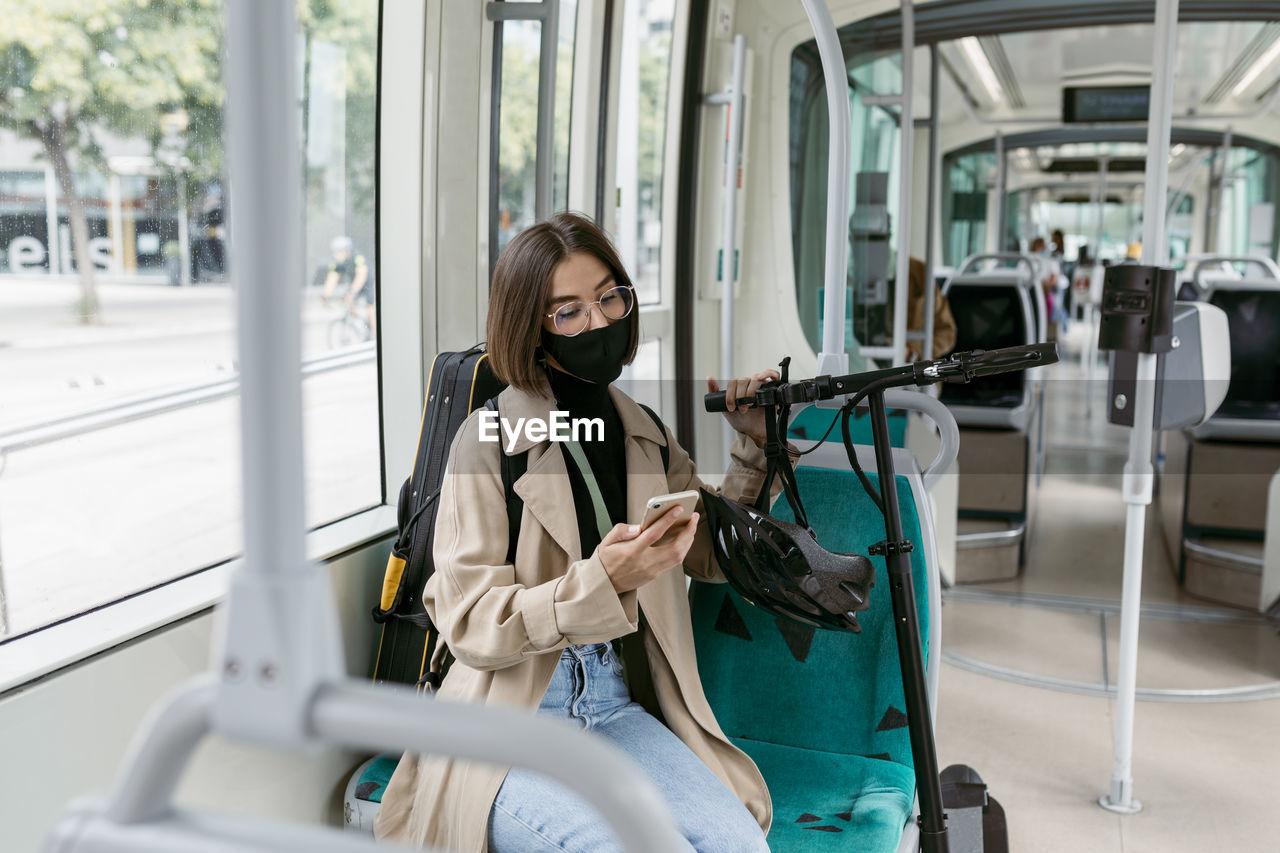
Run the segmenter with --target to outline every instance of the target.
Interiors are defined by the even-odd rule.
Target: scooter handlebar
[[[753,397],[736,398],[736,406],[775,405],[784,402],[793,404],[831,398],[839,393],[851,393],[873,382],[890,381],[889,387],[911,385],[924,386],[943,381],[968,382],[980,377],[1048,365],[1059,361],[1056,343],[1050,342],[989,350],[975,350],[954,354],[944,359],[836,378],[825,376],[810,380],[765,386]],[[726,391],[705,394],[704,407],[707,412],[726,412]]]

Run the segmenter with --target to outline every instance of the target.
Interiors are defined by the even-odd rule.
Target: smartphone
[[[649,499],[641,525],[642,530],[647,528],[660,517],[675,506],[681,506],[684,511],[682,516],[671,529],[666,538],[670,538],[686,524],[691,517],[699,498],[699,493],[695,490],[660,495]]]

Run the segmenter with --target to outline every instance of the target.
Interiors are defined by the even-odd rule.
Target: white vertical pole
[[[231,192],[232,270],[235,281],[241,384],[246,570],[271,572],[295,570],[304,564],[303,464],[299,438],[302,434],[300,321],[301,297],[297,283],[302,280],[299,169],[294,17],[292,4],[278,0],[261,4],[240,0],[228,6],[227,43],[236,49],[235,61],[227,63],[227,139]]]
[[[639,104],[639,40],[640,20],[638,3],[625,3],[623,10],[622,41],[618,75],[617,155],[616,160],[617,214],[615,232],[623,264],[633,278],[638,274],[639,241],[638,226],[638,109],[633,106]]]
[[[1234,188],[1230,164],[1232,153],[1233,129],[1229,126],[1224,133],[1222,143],[1219,149],[1222,160],[1217,192],[1215,228],[1212,251],[1222,254],[1232,254],[1232,247],[1228,245],[1227,238],[1230,232],[1228,193],[1234,196]]]
[[[1123,496],[1127,506],[1118,683],[1117,690],[1113,769],[1109,793],[1098,799],[1103,808],[1129,815],[1142,809],[1141,802],[1133,798],[1132,757],[1142,570],[1146,508],[1151,503],[1154,473],[1151,463],[1156,367],[1157,355],[1145,353],[1138,355],[1136,397],[1128,460],[1123,475]],[[1143,265],[1158,266],[1165,264],[1166,247],[1165,218],[1178,0],[1156,0],[1155,51],[1148,125],[1143,247]]]
[[[1099,199],[1098,204],[1098,218],[1094,241],[1094,260],[1100,262],[1101,254],[1101,242],[1105,228],[1105,215],[1108,186],[1108,178],[1109,158],[1106,154],[1098,158],[1099,169],[1098,184]]]
[[[901,42],[902,91],[900,109],[900,179],[898,212],[895,301],[892,341],[892,364],[905,363],[910,259],[910,251],[914,121],[912,103],[913,96],[914,20],[912,0],[901,0],[902,25]],[[926,292],[930,285],[926,282]]]
[[[327,575],[307,563],[305,555],[304,471],[302,445],[301,354],[302,206],[294,0],[228,0],[226,38],[231,62],[226,63],[227,149],[230,183],[231,271],[235,289],[241,388],[241,422],[245,564],[233,574],[222,618],[221,642],[215,643],[215,664],[222,680],[212,713],[216,731],[280,745],[302,746],[310,741],[309,706],[316,686],[342,677],[343,661],[336,609]]]
[[[1005,152],[1003,134],[998,129],[995,134],[994,146],[996,175],[995,180],[995,220],[987,236],[987,250],[992,253],[1002,251],[1005,211]]]
[[[721,372],[726,379],[733,378],[734,328],[734,284],[736,276],[736,230],[740,152],[743,128],[743,91],[745,72],[746,37],[738,34],[734,40],[731,90],[728,105],[728,137],[725,158],[721,242],[721,278],[722,290],[721,313]]]
[[[843,375],[848,371],[848,357],[844,341],[845,293],[847,270],[850,167],[849,146],[850,122],[847,73],[838,35],[825,0],[801,0],[815,34],[825,81],[829,117],[828,172],[824,274],[824,321],[822,350],[819,354],[818,374]]]
[[[1097,303],[1091,299],[1087,307],[1089,326],[1089,334],[1082,352],[1082,362],[1086,383],[1086,418],[1092,418],[1092,390],[1098,354],[1097,340],[1099,316],[1099,309]],[[1101,255],[1101,242],[1105,227],[1105,213],[1107,192],[1109,157],[1105,155],[1098,158],[1099,176],[1097,185],[1098,199],[1097,211],[1098,215],[1093,251],[1095,268],[1094,275],[1100,275]],[[1090,292],[1096,296],[1096,290],[1091,283]]]
[[[934,261],[935,254],[934,237],[935,228],[934,207],[938,192],[936,171],[938,158],[937,154],[939,127],[939,51],[936,43],[930,46],[930,117],[927,178],[928,186],[927,193],[925,255],[925,303],[924,336],[922,347],[923,360],[932,360],[935,356],[933,350],[935,304],[936,296]]]
[[[743,120],[746,37],[740,34],[734,37],[731,85],[728,102],[728,136],[725,157],[720,269],[722,286],[721,309],[721,374],[728,380],[734,377],[734,286],[736,278],[736,237],[739,170]],[[724,420],[722,430],[726,451],[734,438],[733,429]]]

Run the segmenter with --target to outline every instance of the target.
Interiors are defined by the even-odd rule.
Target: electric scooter
[[[1003,812],[975,771],[965,765],[953,765],[939,773],[926,687],[918,616],[909,556],[915,545],[903,535],[884,394],[889,389],[910,386],[922,387],[940,382],[966,383],[985,376],[1048,365],[1058,361],[1057,343],[1051,343],[958,353],[943,359],[837,377],[826,375],[794,382],[788,379],[789,357],[781,362],[782,379],[759,388],[753,397],[737,398],[735,404],[767,408],[765,453],[769,460],[768,483],[776,472],[799,519],[804,517],[792,464],[785,440],[791,407],[844,397],[839,416],[846,453],[866,492],[884,516],[886,540],[871,547],[871,553],[885,556],[918,794],[921,849],[927,853],[947,853],[951,850],[946,812],[955,817],[950,828],[958,852],[1007,853],[1008,845]],[[879,485],[873,485],[858,463],[849,427],[854,408],[864,401],[869,408]],[[725,391],[707,394],[704,403],[707,412],[726,411]]]

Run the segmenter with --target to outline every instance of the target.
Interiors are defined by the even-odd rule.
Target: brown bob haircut
[[[491,288],[486,328],[490,366],[494,374],[507,384],[537,394],[545,388],[545,372],[541,365],[541,332],[554,270],[562,261],[575,252],[587,252],[609,269],[615,285],[631,285],[617,252],[604,232],[590,218],[571,212],[561,212],[520,232],[507,245],[497,261]],[[630,341],[622,363],[629,364],[634,359],[639,340],[639,311],[634,309],[624,321],[630,323]]]

